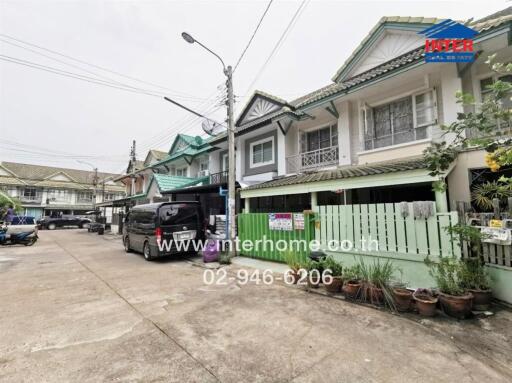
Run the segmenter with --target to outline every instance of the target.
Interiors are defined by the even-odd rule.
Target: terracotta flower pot
[[[463,319],[468,316],[471,311],[473,302],[473,296],[471,293],[467,293],[464,295],[459,296],[455,296],[439,292],[439,300],[442,308],[444,312],[448,315],[458,319]]]
[[[308,274],[307,277],[307,281],[308,287],[313,288],[318,288],[320,284],[321,280],[321,279],[320,275],[316,275],[318,274],[316,273],[312,274]]]
[[[354,299],[358,298],[361,288],[361,283],[358,281],[347,281],[344,285],[342,290],[345,294],[347,298]]]
[[[297,284],[300,278],[300,275],[299,270],[293,269],[289,269],[287,272],[290,277],[291,277],[292,283],[293,284]]]
[[[427,294],[421,293],[413,293],[413,299],[415,300],[418,311],[421,316],[431,317],[435,316],[437,312],[436,307],[438,300],[438,298],[432,296]]]
[[[376,305],[382,305],[384,302],[384,295],[382,289],[378,287],[371,285],[369,285],[366,289],[366,300],[370,303]]]
[[[492,297],[492,290],[488,289],[489,290],[469,289],[467,291],[473,295],[473,309],[477,311],[485,311],[489,309],[491,303]]]
[[[410,310],[412,301],[413,292],[407,289],[403,288],[393,288],[393,292],[394,302],[397,310],[401,312],[405,312]]]
[[[343,284],[343,278],[339,276],[335,276],[337,277],[332,277],[332,280],[328,284],[324,279],[323,283],[326,290],[327,291],[331,293],[339,293]]]

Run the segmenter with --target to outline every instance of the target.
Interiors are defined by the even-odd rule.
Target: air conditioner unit
[[[202,170],[198,172],[198,177],[204,177],[209,175],[209,170]]]

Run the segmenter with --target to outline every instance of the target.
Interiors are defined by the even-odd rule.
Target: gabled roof
[[[292,107],[287,101],[276,96],[256,90],[248,101],[246,105],[245,105],[235,123],[237,127],[246,126],[248,122],[252,122],[257,119],[270,113],[277,111],[284,107]]]
[[[382,17],[376,25],[372,28],[368,34],[360,43],[332,78],[333,83],[342,81],[347,73],[362,56],[372,44],[375,41],[384,33],[386,29],[391,29],[407,30],[417,32],[425,28],[426,26],[434,24],[442,19],[422,17],[409,17],[392,16],[390,17]]]
[[[2,161],[0,165],[4,168],[13,173],[21,180],[25,181],[28,183],[33,183],[33,181],[41,181],[49,178],[58,173],[64,173],[76,182],[82,184],[93,184],[94,175],[93,171],[47,166],[27,164]],[[98,178],[101,183],[103,179],[117,177],[118,174],[98,172]],[[64,181],[54,181],[57,182],[66,182]]]
[[[155,163],[156,162],[160,161],[167,157],[168,153],[167,152],[153,149],[149,150],[143,163],[145,167],[146,166],[150,164],[149,161],[150,157],[152,157],[155,159]]]
[[[208,144],[202,137],[198,136],[192,136],[179,133],[175,138],[168,153],[170,155],[176,154],[181,152],[188,148],[198,149]]]

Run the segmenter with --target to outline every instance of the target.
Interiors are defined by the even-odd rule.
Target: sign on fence
[[[302,213],[295,213],[293,214],[294,230],[304,230],[304,214]]]
[[[269,230],[286,231],[292,231],[292,213],[271,213],[268,215],[269,223]]]

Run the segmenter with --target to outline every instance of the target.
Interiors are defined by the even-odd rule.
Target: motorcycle
[[[0,245],[11,245],[22,244],[26,246],[31,246],[38,240],[38,236],[35,232],[35,230],[17,233],[9,234],[7,232],[7,226],[3,224],[0,228]]]

